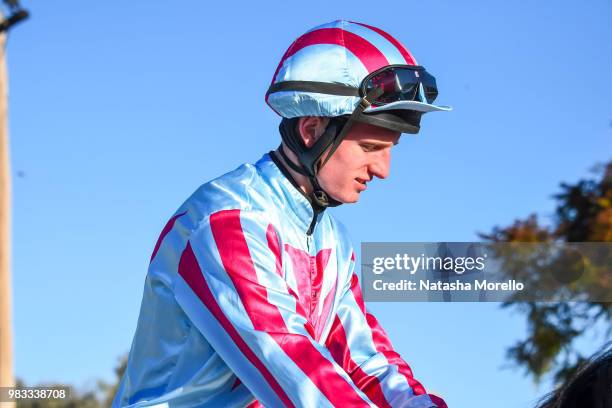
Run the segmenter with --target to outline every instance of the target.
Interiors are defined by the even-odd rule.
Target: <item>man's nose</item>
[[[385,179],[389,176],[390,168],[391,154],[390,149],[383,149],[379,153],[373,160],[368,167],[368,169],[371,175],[381,179]]]

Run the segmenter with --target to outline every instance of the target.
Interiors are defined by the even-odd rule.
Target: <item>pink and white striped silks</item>
[[[376,319],[366,311],[355,271],[355,256],[345,230],[327,211],[316,214],[306,197],[285,176],[268,154],[256,163],[245,165],[200,187],[177,211],[165,227],[154,249],[146,279],[140,314],[126,369],[112,407],[252,407],[262,405],[268,407],[446,407],[443,401],[427,394],[422,385],[414,379],[410,368],[394,349]],[[312,235],[306,233],[313,222]]]

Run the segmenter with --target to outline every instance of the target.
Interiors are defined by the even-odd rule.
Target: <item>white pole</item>
[[[3,31],[0,35],[0,387],[14,386],[12,333],[11,284],[10,262],[11,248],[11,186],[9,152],[7,117],[7,91],[8,87],[5,54],[6,35]],[[0,21],[3,16],[0,12]]]

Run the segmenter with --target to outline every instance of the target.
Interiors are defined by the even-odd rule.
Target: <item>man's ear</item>
[[[299,133],[305,146],[309,148],[313,145],[324,132],[329,120],[328,118],[312,116],[302,117],[299,120],[297,125]]]

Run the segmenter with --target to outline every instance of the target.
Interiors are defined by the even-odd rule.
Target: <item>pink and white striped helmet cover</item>
[[[284,54],[273,76],[272,84],[288,81],[312,81],[346,85],[358,88],[365,77],[372,72],[388,65],[418,65],[411,53],[398,41],[383,30],[366,24],[341,20],[337,20],[311,29],[294,41]],[[343,96],[301,91],[277,91],[266,96],[266,103],[279,115],[287,118],[305,116],[337,116],[351,114],[359,102],[359,96]],[[449,109],[415,101],[403,101],[381,107],[368,108],[367,112],[390,109],[411,109],[423,112]]]

